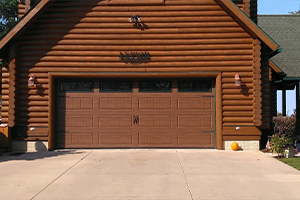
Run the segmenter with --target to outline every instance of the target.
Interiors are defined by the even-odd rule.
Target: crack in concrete
[[[192,192],[188,183],[187,178],[185,174],[185,172],[183,168],[182,163],[178,154],[178,152],[176,149],[177,156],[182,170],[186,183],[187,186],[191,197],[191,200],[195,200],[193,198]]]
[[[40,191],[31,198],[30,200],[32,200],[40,194],[45,190],[56,181],[65,174],[78,164],[93,152],[93,149],[92,151],[88,153],[88,154],[83,157],[78,161],[70,167],[56,178],[52,181]]]

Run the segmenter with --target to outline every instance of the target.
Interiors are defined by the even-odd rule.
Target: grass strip
[[[299,170],[300,170],[300,157],[295,157],[291,158],[283,158],[279,160],[287,164],[288,165],[289,165]]]

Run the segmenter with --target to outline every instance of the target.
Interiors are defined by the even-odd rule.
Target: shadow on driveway
[[[57,150],[53,151],[35,152],[22,152],[24,153],[16,152],[8,153],[1,155],[0,156],[0,163],[3,162],[14,160],[26,160],[28,161],[40,159],[54,157],[56,157],[69,154],[81,154],[85,152],[73,149],[75,150],[71,150],[67,149],[69,150]]]

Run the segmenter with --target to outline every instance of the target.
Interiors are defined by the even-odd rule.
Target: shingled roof
[[[268,35],[278,43],[283,49],[281,53],[273,57],[272,60],[277,65],[287,74],[286,78],[300,78],[300,15],[258,15],[258,24],[264,31],[268,33]]]

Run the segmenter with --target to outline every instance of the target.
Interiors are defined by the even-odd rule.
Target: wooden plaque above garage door
[[[215,117],[214,94],[214,80],[208,79],[106,79],[93,79],[89,80],[73,79],[62,79],[57,82],[56,96],[56,139],[58,148],[96,148],[105,147],[109,148],[134,147],[190,147],[215,148]]]

